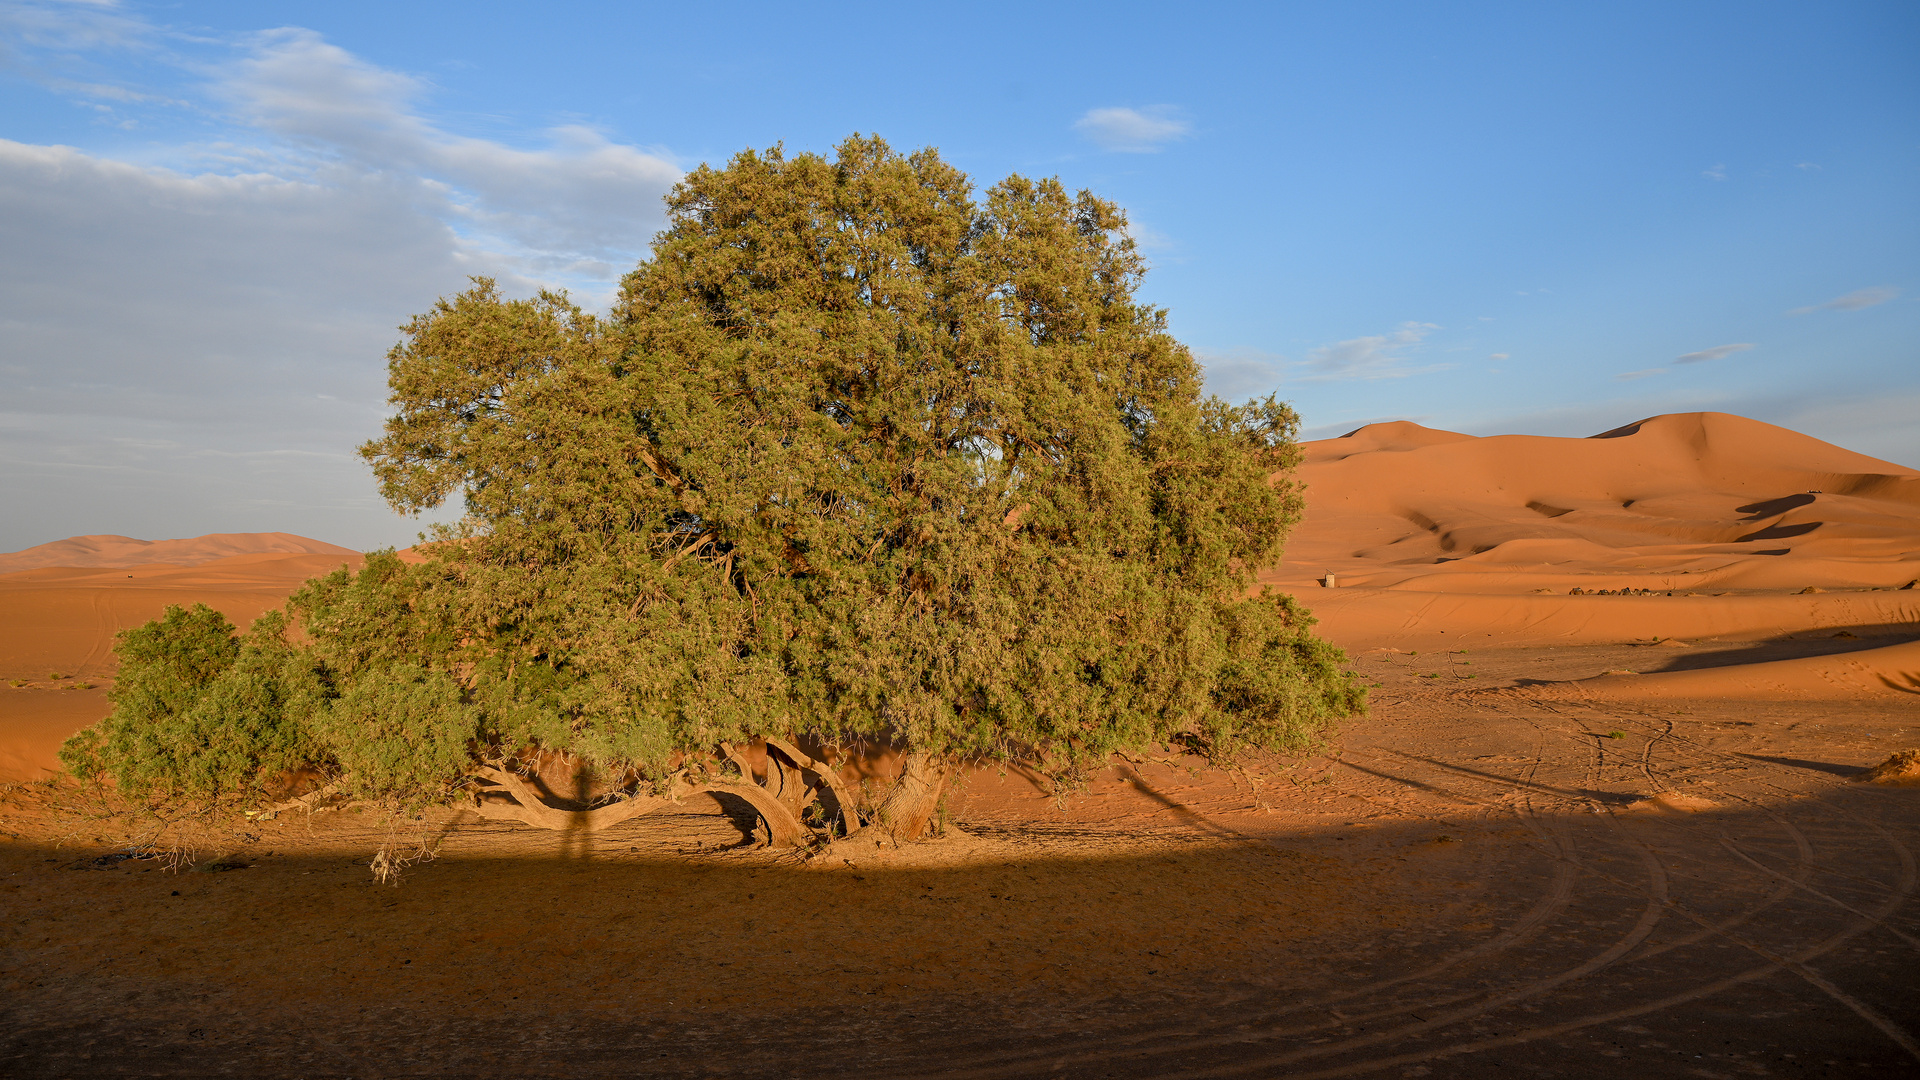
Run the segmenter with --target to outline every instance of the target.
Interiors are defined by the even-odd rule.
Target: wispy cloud
[[[1632,381],[1666,373],[1666,368],[1651,368],[1636,371],[1617,374],[1614,378],[1621,381]]]
[[[1506,353],[1490,353],[1488,357],[1490,359],[1503,361],[1510,358],[1510,354]]]
[[[1174,238],[1143,221],[1135,214],[1130,213],[1125,230],[1126,235],[1133,240],[1141,251],[1149,254],[1166,252],[1174,249],[1177,244]]]
[[[1104,107],[1091,109],[1075,122],[1074,127],[1101,147],[1112,151],[1142,153],[1157,152],[1167,144],[1187,137],[1191,132],[1191,124],[1183,118],[1176,106],[1154,105],[1137,109],[1125,107]]]
[[[1200,355],[1207,391],[1233,400],[1268,393],[1284,383],[1321,383],[1357,380],[1395,379],[1456,368],[1454,363],[1410,364],[1411,356],[1421,348],[1424,339],[1440,326],[1411,320],[1390,333],[1344,340],[1312,349],[1305,361],[1292,361],[1279,355],[1249,349]],[[1494,359],[1504,359],[1506,354],[1494,354]]]
[[[1725,181],[1728,177],[1725,164],[1721,163],[1715,165],[1710,168],[1702,171],[1702,176],[1708,179],[1716,181]]]
[[[1727,356],[1754,348],[1753,343],[1732,343],[1713,347],[1681,355],[1673,361],[1677,364],[1691,364],[1722,359]]]
[[[1875,306],[1892,300],[1900,295],[1900,289],[1890,286],[1874,286],[1855,291],[1819,304],[1792,309],[1787,314],[1799,316],[1822,310],[1853,311]]]
[[[1207,392],[1232,401],[1244,400],[1273,392],[1284,380],[1289,363],[1283,356],[1251,350],[1236,350],[1224,353],[1204,353],[1198,356]]]
[[[1375,380],[1401,377],[1449,369],[1453,364],[1439,364],[1411,367],[1407,364],[1408,354],[1416,349],[1427,335],[1440,328],[1437,324],[1409,321],[1391,333],[1344,340],[1312,350],[1308,364],[1314,373],[1303,377],[1300,381],[1316,382],[1355,379]]]
[[[151,47],[155,36],[151,25],[122,11],[120,3],[95,0],[15,0],[0,6],[0,31],[30,49],[46,49],[68,54],[106,49],[145,51]],[[28,57],[8,49],[10,65],[33,74],[43,70]]]

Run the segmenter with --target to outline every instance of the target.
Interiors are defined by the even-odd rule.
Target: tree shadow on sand
[[[1915,869],[1906,839],[1920,833],[1920,798],[1816,778],[1810,798],[1730,798],[1696,814],[1645,804],[1655,787],[1596,790],[1576,765],[1498,768],[1378,752],[1342,765],[1454,809],[1368,827],[1226,824],[1135,778],[1169,810],[1165,837],[1090,823],[953,840],[952,856],[901,864],[874,846],[845,841],[810,857],[740,848],[738,814],[706,800],[577,839],[489,823],[452,835],[438,860],[385,889],[333,854],[260,856],[246,873],[161,875],[127,863],[79,874],[32,844],[0,845],[11,913],[39,930],[9,940],[10,990],[0,1011],[0,1070],[9,1075],[466,1075],[503,1070],[528,1075],[969,1077],[1354,1074],[1419,1067],[1438,1077],[1480,1076],[1495,1068],[1678,1077],[1782,1051],[1909,1069],[1920,1007],[1908,992]],[[1774,777],[1846,774],[1826,763],[1737,754]]]

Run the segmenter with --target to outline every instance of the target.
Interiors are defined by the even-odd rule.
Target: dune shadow
[[[1746,520],[1755,521],[1783,514],[1787,511],[1816,502],[1816,495],[1808,492],[1800,492],[1768,500],[1751,503],[1737,507],[1735,512],[1750,515]]]
[[[1739,537],[1735,540],[1742,543],[1758,541],[1788,539],[1804,536],[1824,526],[1825,522],[1814,521],[1791,524],[1776,524]]]
[[[1669,657],[1660,666],[1647,668],[1645,673],[1716,669],[1783,660],[1839,655],[1882,648],[1920,639],[1910,624],[1892,625],[1880,624],[1827,628],[1820,632],[1834,636],[1766,641],[1727,646],[1701,646]]]

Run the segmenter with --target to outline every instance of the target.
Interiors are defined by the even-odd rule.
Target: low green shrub
[[[284,641],[285,615],[270,612],[242,639],[223,615],[201,603],[189,608],[169,605],[162,618],[116,636],[121,665],[117,684],[108,696],[114,708],[106,719],[68,739],[59,752],[63,764],[78,777],[110,776],[126,795],[145,798],[183,797],[216,801],[256,794],[265,777],[312,762],[318,749],[294,710],[288,710],[288,666],[298,668],[298,653]]]

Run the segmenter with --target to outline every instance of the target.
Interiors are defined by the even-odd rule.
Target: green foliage
[[[658,777],[690,753],[764,736],[903,746],[928,759],[1015,758],[1069,778],[1118,750],[1178,739],[1225,757],[1246,746],[1296,747],[1365,700],[1297,604],[1253,588],[1300,512],[1294,413],[1273,398],[1236,406],[1199,395],[1199,370],[1157,309],[1134,298],[1144,267],[1115,205],[1052,181],[1011,177],[982,194],[930,149],[900,156],[878,139],[853,137],[831,159],[775,149],[692,171],[668,198],[669,225],[602,318],[557,294],[506,300],[487,279],[413,320],[388,358],[394,415],[363,451],[393,506],[414,513],[463,498],[462,524],[438,530],[423,566],[386,553],[307,585],[287,606],[304,639],[247,640],[185,613],[126,636],[114,718],[70,747],[76,769],[107,767],[132,787],[221,788],[302,754],[374,794],[411,801],[441,796],[474,762],[539,747]]]
[[[216,800],[255,794],[261,782],[279,772],[312,762],[317,748],[288,709],[288,667],[298,665],[298,654],[284,642],[285,617],[277,612],[263,616],[243,641],[223,615],[201,603],[189,609],[169,605],[162,619],[119,633],[115,642],[121,665],[116,685],[108,695],[114,710],[100,723],[71,737],[59,752],[63,762],[76,776],[110,775],[127,794],[145,797],[180,797]]]
[[[458,640],[444,602],[458,594],[405,564],[391,550],[371,553],[358,574],[343,569],[311,582],[289,600],[288,609],[296,615],[312,642],[303,653],[314,677],[294,708],[327,755],[329,766],[343,771],[361,794],[412,803],[439,796],[471,766],[475,746],[487,737],[481,729],[483,712],[471,703],[459,677]]]

